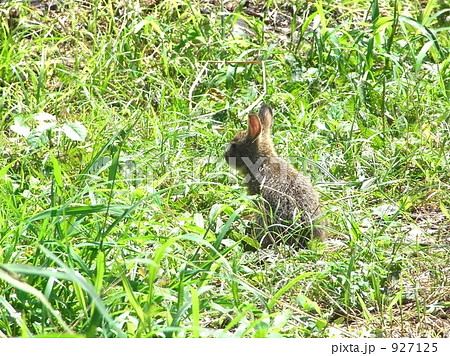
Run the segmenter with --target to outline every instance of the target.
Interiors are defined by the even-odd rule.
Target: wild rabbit
[[[261,206],[261,214],[256,216],[257,234],[261,247],[266,247],[272,244],[294,244],[301,247],[312,237],[324,238],[324,231],[314,225],[321,214],[318,196],[309,179],[297,171],[291,165],[276,154],[271,135],[271,127],[273,123],[272,109],[267,105],[262,105],[258,115],[250,114],[248,118],[248,129],[237,133],[232,139],[225,152],[225,158],[229,165],[237,169],[241,174],[245,175],[244,183],[251,195],[260,194],[264,202]]]

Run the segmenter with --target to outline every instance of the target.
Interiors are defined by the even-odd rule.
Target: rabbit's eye
[[[237,147],[238,146],[234,143],[233,144],[232,142],[231,147],[234,151]]]

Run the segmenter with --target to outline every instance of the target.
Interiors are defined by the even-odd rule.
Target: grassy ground
[[[413,336],[450,337],[450,247],[449,10],[444,1],[269,1],[264,9],[261,2],[181,1],[96,1],[66,1],[51,8],[12,2],[0,5],[0,333],[1,337],[69,334],[103,337],[173,337],[224,336],[247,337]],[[309,249],[297,251],[283,247],[244,253],[245,228],[257,197],[249,197],[221,156],[232,134],[243,127],[248,107],[270,102],[275,112],[274,138],[279,154],[292,158],[295,166],[307,173],[318,188],[329,221],[327,242],[310,242]]]

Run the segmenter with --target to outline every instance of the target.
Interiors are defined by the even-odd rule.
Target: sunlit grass
[[[449,183],[449,12],[441,1],[430,1],[421,9],[418,2],[287,2],[275,1],[255,13],[240,5],[226,16],[210,2],[164,1],[119,2],[113,0],[86,2],[67,1],[51,10],[12,2],[1,5],[0,52],[0,336],[72,335],[106,337],[233,337],[424,336],[448,337],[449,279],[450,206]],[[222,158],[224,148],[235,132],[245,126],[245,116],[238,116],[262,96],[275,112],[274,139],[278,152],[310,176],[319,190],[328,222],[328,241],[312,241],[305,251],[282,247],[244,252],[245,231],[257,197],[249,197]]]

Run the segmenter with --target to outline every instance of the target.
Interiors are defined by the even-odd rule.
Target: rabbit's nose
[[[226,161],[229,165],[231,165],[235,164],[236,158],[237,157],[232,157],[231,152],[231,145],[229,145],[225,151],[224,153],[224,157]]]
[[[224,153],[224,157],[226,158],[230,156],[231,144],[228,144],[226,148]]]

